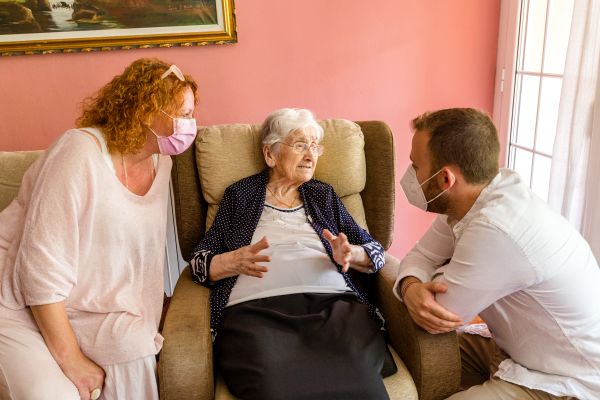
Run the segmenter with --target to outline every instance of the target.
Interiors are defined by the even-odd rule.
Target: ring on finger
[[[100,397],[101,393],[101,389],[99,388],[94,388],[90,393],[90,399],[92,400],[96,400]]]

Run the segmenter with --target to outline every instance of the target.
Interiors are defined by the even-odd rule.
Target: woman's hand
[[[352,259],[352,247],[349,242],[347,236],[342,232],[337,236],[333,235],[328,229],[323,229],[323,235],[332,247],[332,254],[335,262],[342,266],[342,272],[346,272],[349,270]]]
[[[262,278],[264,273],[268,272],[268,268],[257,263],[267,262],[271,262],[271,257],[260,254],[261,251],[267,249],[269,246],[266,236],[259,241],[250,245],[242,247],[236,250],[214,256],[209,269],[209,280],[215,281],[229,277],[239,275],[245,275]]]
[[[96,389],[102,389],[105,377],[105,373],[103,369],[83,354],[80,352],[72,358],[61,363],[60,366],[64,373],[78,389],[81,400],[90,400],[92,391]]]
[[[63,372],[73,383],[79,392],[81,400],[90,400],[92,390],[97,389],[102,389],[104,382],[105,374],[104,370],[84,355],[80,348],[66,313],[64,301],[61,302],[30,307],[39,329],[50,352]]]

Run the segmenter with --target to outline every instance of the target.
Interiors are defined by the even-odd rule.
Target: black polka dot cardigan
[[[208,279],[211,259],[215,255],[231,251],[250,244],[264,207],[268,177],[268,169],[260,173],[243,179],[226,188],[213,224],[205,236],[195,248],[190,262],[193,279],[196,283],[212,288],[211,299],[211,332],[214,341],[221,319],[221,314],[229,299],[232,289],[236,282],[237,276],[227,278],[214,282]],[[299,191],[309,221],[321,240],[331,260],[335,264],[349,286],[363,303],[368,304],[371,314],[383,323],[381,316],[367,298],[366,293],[359,288],[349,274],[341,272],[341,267],[333,260],[331,247],[323,235],[323,230],[326,228],[336,235],[342,232],[346,234],[350,243],[362,246],[370,258],[376,272],[384,266],[384,250],[381,244],[374,239],[354,221],[331,186],[318,180],[312,179],[299,187]]]

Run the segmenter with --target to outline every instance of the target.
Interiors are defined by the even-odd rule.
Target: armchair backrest
[[[24,174],[31,164],[32,164],[43,151],[22,151],[8,152],[0,151],[0,211],[7,207],[11,201],[15,198],[19,189]]]
[[[326,152],[318,160],[315,178],[332,185],[356,221],[368,229],[374,238],[381,242],[386,249],[391,245],[393,232],[395,176],[393,136],[388,126],[380,121],[361,121],[356,123],[345,120],[320,120],[325,132],[323,143]],[[195,145],[180,155],[173,157],[172,177],[179,243],[184,258],[188,260],[191,252],[212,222],[225,188],[240,179],[258,172],[266,167],[261,151],[259,125],[231,124],[200,127]]]

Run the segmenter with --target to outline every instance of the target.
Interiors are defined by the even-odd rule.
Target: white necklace
[[[126,166],[125,166],[123,154],[121,154],[121,161],[123,173],[124,181],[126,188],[129,189],[128,182],[128,178]],[[155,173],[152,160],[151,161],[150,174],[153,181],[155,176],[154,173]]]
[[[124,176],[124,182],[127,189],[129,189],[128,183],[128,179],[126,167],[125,166],[123,154],[121,154],[122,168]]]

